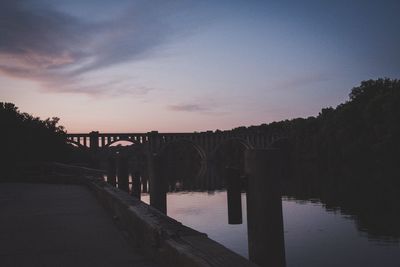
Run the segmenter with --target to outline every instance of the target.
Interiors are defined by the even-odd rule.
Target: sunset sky
[[[400,78],[400,1],[320,1],[247,1],[190,1],[145,0],[141,1],[116,0],[111,1],[42,0],[0,0],[0,101],[13,102],[23,111],[44,118],[57,116],[70,133],[97,130],[101,132],[194,131],[222,129],[260,124],[285,119],[317,115],[321,108],[336,105],[346,100],[351,89],[363,80],[381,77]]]

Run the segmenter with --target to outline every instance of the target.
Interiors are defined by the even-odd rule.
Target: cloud
[[[167,106],[167,109],[173,111],[180,112],[199,113],[203,115],[210,116],[224,116],[230,114],[221,105],[214,102],[215,103],[208,103],[203,105],[201,104],[179,104],[171,105]]]
[[[0,34],[0,74],[14,77],[39,81],[48,90],[59,92],[81,92],[91,94],[97,94],[107,90],[91,89],[82,83],[87,75],[95,71],[102,70],[115,65],[145,58],[152,56],[158,48],[167,42],[174,36],[176,29],[171,26],[169,19],[174,12],[179,12],[178,6],[166,5],[164,1],[137,1],[127,7],[118,15],[108,17],[107,20],[89,20],[65,13],[43,2],[30,0],[1,0],[0,5],[0,15],[1,19]],[[148,90],[137,90],[136,91],[147,92]]]
[[[61,67],[77,63],[81,58],[85,58],[88,54],[84,48],[88,38],[91,37],[81,33],[90,33],[93,26],[70,16],[51,9],[37,7],[27,1],[15,0],[10,1],[6,0],[0,2],[0,15],[2,19],[2,26],[0,29],[0,56],[2,63],[0,67],[3,72],[12,75],[14,72],[16,77],[34,77],[46,71],[56,70]]]
[[[168,108],[169,110],[176,111],[197,112],[198,111],[206,111],[210,109],[196,104],[177,104],[175,105],[169,105]]]
[[[126,80],[109,80],[105,82],[88,82],[79,80],[70,84],[65,84],[58,88],[58,92],[63,93],[88,94],[97,97],[102,96],[119,96],[123,95],[125,96],[142,97],[146,95],[150,92],[157,89],[136,84],[128,79]]]

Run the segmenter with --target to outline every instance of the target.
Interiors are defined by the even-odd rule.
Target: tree
[[[71,148],[66,142],[66,137],[64,127],[58,125],[59,119],[55,117],[42,120],[29,114],[20,112],[14,104],[0,102],[0,122],[1,128],[0,135],[1,161],[7,166],[20,162],[45,161],[63,161]]]

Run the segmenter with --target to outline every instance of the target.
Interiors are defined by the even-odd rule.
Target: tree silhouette
[[[4,171],[13,169],[19,163],[50,161],[57,161],[62,162],[69,161],[78,155],[76,150],[70,145],[66,143],[66,133],[63,126],[58,126],[59,118],[54,117],[42,120],[29,114],[20,112],[14,104],[0,102],[0,123],[1,127],[0,136],[0,159],[4,167]]]

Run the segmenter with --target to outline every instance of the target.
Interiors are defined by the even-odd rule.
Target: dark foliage
[[[335,108],[330,107],[322,109],[318,116],[314,117],[293,119],[256,126],[236,128],[232,131],[254,131],[264,133],[284,132],[289,136],[289,140],[292,145],[292,158],[293,164],[303,165],[308,162],[318,167],[319,173],[355,172],[384,179],[399,174],[400,158],[397,154],[400,150],[400,80],[385,79],[363,81],[360,86],[352,89],[349,100]]]
[[[49,161],[68,162],[77,157],[81,157],[74,147],[66,143],[66,134],[63,127],[58,125],[59,119],[55,117],[42,120],[29,114],[20,112],[14,104],[0,102],[0,123],[1,127],[0,136],[0,142],[1,154],[0,158],[4,169],[11,169],[21,163],[25,163]]]

